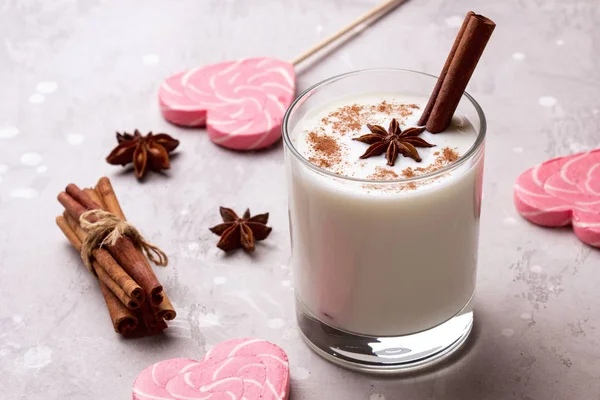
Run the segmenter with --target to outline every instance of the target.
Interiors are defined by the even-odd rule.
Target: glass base
[[[454,317],[443,323],[427,330],[412,334],[394,337],[375,337],[359,335],[339,330],[321,322],[307,310],[300,300],[296,297],[296,312],[298,322],[303,338],[310,348],[327,360],[346,368],[359,371],[386,374],[398,373],[427,367],[444,359],[458,350],[466,341],[472,329],[473,319],[472,300],[458,313]]]

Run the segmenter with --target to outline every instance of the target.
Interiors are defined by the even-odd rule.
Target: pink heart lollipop
[[[293,100],[295,92],[295,74],[293,66],[289,63],[272,58],[253,58],[205,66],[176,74],[168,78],[162,85],[159,92],[159,100],[163,116],[172,123],[184,126],[197,127],[206,125],[209,137],[216,143],[229,148],[247,150],[268,147],[280,138],[283,115]]]
[[[257,339],[236,339],[224,342],[211,349],[200,362],[187,359],[174,359],[162,361],[147,368],[136,378],[133,387],[133,400],[187,400],[191,399],[232,400],[288,400],[290,379],[288,360],[284,351],[276,345]]]
[[[564,226],[571,224],[576,235],[581,241],[595,247],[600,247],[600,149],[592,151],[554,159],[547,161],[536,167],[528,170],[519,176],[514,186],[514,200],[516,207],[520,214],[532,222],[540,225],[553,227]]]

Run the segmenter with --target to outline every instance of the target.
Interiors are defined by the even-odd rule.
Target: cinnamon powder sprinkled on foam
[[[322,134],[313,131],[313,132],[308,133],[308,140],[312,148],[314,155],[308,159],[308,161],[322,168],[330,168],[337,164],[340,164],[342,160],[341,153],[341,147],[335,138]]]
[[[426,167],[408,167],[402,170],[401,173],[404,178],[410,178],[423,175],[429,173],[434,172],[440,169],[453,163],[459,159],[460,155],[453,149],[449,147],[444,147],[441,152],[433,153],[437,156],[434,162]]]
[[[375,173],[372,174],[368,176],[369,179],[378,180],[394,180],[399,178],[399,175],[395,172],[393,170],[377,166],[375,169]]]
[[[387,116],[391,115],[400,116],[404,118],[412,114],[414,109],[420,108],[415,104],[405,104],[393,102],[389,102],[385,100],[375,105],[362,105],[356,104],[340,107],[321,119],[321,124],[331,126],[335,133],[343,136],[360,132],[363,126],[369,123],[380,123],[374,120],[374,115],[381,112]],[[344,164],[342,154],[343,148],[335,137],[326,135],[322,130],[312,131],[307,134],[308,141],[311,147],[312,154],[308,159],[308,161],[319,167],[324,168],[336,173],[342,173]],[[385,179],[396,179],[389,177]]]
[[[308,136],[311,143],[315,151],[324,154],[322,155],[332,156],[341,151],[337,142],[334,138],[316,133],[317,132],[310,132]]]
[[[399,116],[404,118],[412,114],[414,109],[420,108],[415,104],[405,104],[390,102],[384,100],[378,104],[374,105],[363,105],[355,104],[341,107],[330,113],[320,121],[325,125],[330,125],[335,132],[344,135],[351,133],[356,133],[360,131],[362,126],[368,123],[379,122],[377,121],[372,121],[372,117],[376,113]]]
[[[458,160],[460,156],[456,151],[448,147],[447,147],[443,149],[443,158],[446,162],[450,163],[454,162]]]
[[[417,176],[417,175],[413,169],[414,168],[408,167],[401,171],[403,177],[407,178],[411,178]]]
[[[407,167],[400,172],[403,178],[412,178],[436,171],[451,164],[461,157],[453,148],[446,147],[441,150],[433,163],[426,167]],[[419,186],[428,183],[418,183],[414,182],[404,183],[401,182],[392,186],[362,185],[365,189],[389,192],[399,192],[412,190],[416,190]],[[375,172],[367,177],[368,179],[384,181],[387,180],[394,180],[400,177],[396,172],[390,169],[377,166]]]

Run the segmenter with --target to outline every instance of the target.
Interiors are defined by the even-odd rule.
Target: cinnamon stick
[[[177,315],[175,310],[165,292],[164,294],[164,298],[162,303],[156,307],[155,311],[158,317],[165,320],[169,321],[174,319]]]
[[[105,206],[105,210],[117,216],[123,220],[127,220],[126,219],[123,212],[110,181],[108,177],[103,177],[99,179],[99,180],[95,188],[99,195]]]
[[[60,203],[64,207],[68,214],[72,217],[77,221],[79,221],[80,217],[83,213],[87,211],[87,209],[76,201],[74,198],[65,192],[60,192],[57,198]]]
[[[143,322],[146,327],[150,329],[158,327],[159,322],[159,318],[150,304],[144,303],[140,309]]]
[[[120,238],[114,246],[107,246],[110,253],[125,270],[142,288],[151,304],[157,306],[163,301],[163,288],[156,276],[148,264],[146,259],[130,240],[126,238]]]
[[[155,310],[147,301],[140,309],[142,319],[145,329],[147,333],[152,335],[158,333],[167,328],[167,325],[163,318],[158,315]]]
[[[132,310],[139,309],[141,303],[136,299],[128,295],[106,272],[99,264],[98,262],[94,261],[92,264],[97,275],[99,280],[114,293],[114,294],[128,309]]]
[[[122,237],[116,241],[115,245],[106,246],[109,252],[130,276],[141,286],[152,305],[157,306],[163,301],[163,297],[162,293],[163,289],[155,274],[149,266],[145,256],[140,252],[129,238]],[[70,184],[66,189],[76,197],[62,191],[58,197],[59,202],[64,206],[66,211],[76,220],[79,221],[81,215],[88,209],[98,209],[101,207],[74,184]],[[92,223],[95,218],[89,218]],[[87,207],[96,207],[94,208],[86,208]]]
[[[65,211],[63,213],[63,217],[69,226],[72,230],[77,236],[80,242],[82,243],[86,240],[87,234],[79,224],[72,216]],[[81,245],[80,245],[78,250],[80,251],[80,249]]]
[[[93,199],[97,202],[102,202],[105,206],[105,210],[117,216],[123,220],[127,220],[117,198],[109,178],[103,177],[98,180],[95,190],[100,196],[99,200]],[[155,308],[158,315],[166,320],[173,320],[176,316],[176,312],[166,293],[163,290],[163,301]],[[147,267],[151,268],[147,262]]]
[[[99,284],[105,300],[113,326],[116,332],[123,334],[135,331],[138,325],[138,319],[123,303],[115,294],[103,281],[99,279]],[[56,218],[56,223],[72,245],[78,250],[81,248],[81,242],[75,233],[63,217],[60,216]]]
[[[110,317],[115,331],[125,335],[136,330],[139,324],[138,318],[126,307],[123,304],[114,294],[111,290],[107,288],[104,284],[100,283],[100,287],[109,311]]]
[[[123,269],[106,250],[100,249],[96,249],[93,253],[94,257],[100,260],[106,271],[123,289],[133,297],[139,300],[143,303],[145,296],[142,289]],[[94,189],[87,188],[82,191],[91,198],[96,203],[103,206],[104,204],[102,200]]]
[[[109,179],[103,176],[98,182],[95,189],[83,189],[83,192],[89,196],[95,202],[104,206],[103,209],[117,216],[123,220],[125,220],[125,216],[113,189]],[[154,312],[159,319],[164,319],[171,322],[177,315],[171,301],[163,289],[163,300],[159,305],[154,308]],[[151,268],[147,262],[146,267]]]
[[[76,185],[74,184],[68,184],[65,191],[79,203],[88,209],[86,210],[102,209],[101,205],[95,202]]]
[[[426,127],[429,132],[436,133],[444,131],[448,126],[470,79],[495,27],[495,23],[486,17],[474,13],[470,11],[466,16],[453,45],[436,84],[418,124]]]
[[[439,94],[441,88],[457,49],[462,39],[465,30],[471,17],[475,14],[473,11],[469,11],[466,16],[461,26],[446,60],[442,70],[426,106],[418,122],[418,125],[422,126],[426,125],[435,104],[435,100]]]
[[[87,195],[92,201],[98,205],[100,209],[105,210],[104,204],[102,200],[98,194],[94,189],[90,188],[83,188],[83,193]]]
[[[95,259],[95,264],[93,263],[94,270],[98,278],[106,284],[115,294],[125,304],[131,309],[136,309],[140,307],[140,304],[144,302],[145,296],[142,289],[123,269],[105,249],[100,248],[94,250],[92,254]],[[76,250],[80,251],[82,242],[86,239],[87,234],[71,216],[65,212],[64,219],[79,240],[79,245]],[[118,290],[106,282],[109,278],[118,288]],[[124,292],[128,298],[121,295],[120,291]]]
[[[115,193],[109,178],[103,177],[99,179],[94,191],[100,194],[100,199],[105,206],[105,210],[120,218],[125,221],[126,218]],[[158,308],[163,316],[165,315],[171,318],[164,318],[170,320],[175,318],[176,313],[166,293],[162,291],[163,301],[159,304]],[[147,268],[151,270],[151,266],[146,262]]]
[[[160,319],[157,324],[156,327],[148,331],[151,335],[159,333],[168,328],[168,326],[166,322],[164,320]]]
[[[63,233],[68,240],[77,251],[80,251],[81,247],[81,241],[66,221],[66,219],[62,216],[57,216],[56,219],[56,223]]]
[[[120,301],[130,309],[136,309],[140,307],[140,302],[138,299],[131,296],[107,273],[97,260],[92,261],[92,267],[99,281],[109,288]],[[65,234],[73,246],[77,251],[81,250],[82,239],[79,233],[84,231],[77,225],[73,226],[74,220],[69,216],[67,215],[62,217],[58,216],[56,220],[57,224]]]
[[[124,335],[127,338],[135,338],[147,336],[157,334],[161,332],[168,327],[164,320],[160,320],[155,328],[148,328],[143,324],[139,324],[135,330]]]

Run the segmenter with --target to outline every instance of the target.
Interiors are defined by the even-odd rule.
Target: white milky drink
[[[286,151],[292,248],[292,267],[296,295],[305,308],[323,323],[346,332],[377,337],[406,335],[430,329],[451,319],[469,303],[475,288],[483,158],[483,147],[476,149],[477,132],[467,117],[457,113],[451,126],[444,133],[434,134],[425,131],[418,136],[436,147],[417,147],[421,163],[399,154],[394,166],[386,165],[386,154],[360,159],[370,145],[352,139],[370,132],[366,124],[380,125],[387,130],[392,118],[398,119],[402,130],[416,125],[427,99],[403,93],[386,92],[337,97],[331,101],[309,109],[298,118],[289,137],[296,154]]]

